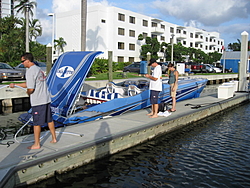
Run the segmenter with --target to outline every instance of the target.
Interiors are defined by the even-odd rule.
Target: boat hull
[[[115,98],[106,102],[103,97],[99,96],[89,96],[85,94],[83,97],[86,100],[91,99],[95,105],[88,108],[84,110],[80,111],[65,119],[64,124],[73,124],[82,123],[86,122],[91,121],[109,116],[113,116],[120,115],[128,111],[138,110],[150,107],[151,106],[150,101],[150,92],[148,88],[143,91],[133,96],[126,97],[120,98]],[[183,100],[199,97],[207,82],[207,79],[184,79],[179,81],[179,85],[176,96],[177,102]],[[172,100],[170,94],[170,85],[166,83],[169,81],[164,79],[163,84],[163,89],[159,95],[159,99],[158,103],[164,102],[169,104]],[[96,91],[103,92],[106,88],[102,88]],[[121,87],[121,83],[117,84]]]

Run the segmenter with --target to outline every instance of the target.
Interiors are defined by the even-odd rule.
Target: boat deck
[[[177,102],[177,111],[166,117],[150,118],[145,114],[149,113],[150,109],[145,109],[128,113],[123,115],[91,122],[64,127],[57,129],[57,135],[58,143],[54,144],[50,143],[51,137],[50,133],[43,132],[40,134],[45,136],[41,141],[42,149],[34,150],[30,150],[26,148],[33,143],[23,143],[21,144],[16,142],[8,147],[1,144],[0,167],[0,187],[12,187],[19,184],[30,184],[43,179],[53,176],[55,172],[60,173],[64,172],[93,161],[128,148],[153,138],[156,136],[176,130],[190,123],[217,113],[230,107],[241,103],[250,99],[248,93],[236,93],[234,97],[225,100],[217,98],[216,94],[203,96],[193,99]],[[18,137],[18,141],[33,141],[33,135]],[[185,104],[201,105],[202,108],[192,109],[191,106]],[[3,143],[7,141],[6,139]]]

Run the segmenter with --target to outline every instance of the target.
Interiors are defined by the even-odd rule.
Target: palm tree
[[[31,16],[33,16],[33,14],[32,9],[37,6],[36,2],[31,2],[28,0],[14,0],[19,2],[20,3],[13,8],[17,9],[17,12],[23,11],[21,12],[25,14],[26,24],[26,52],[29,52],[29,12],[31,12]]]
[[[64,41],[63,37],[60,37],[57,41],[55,38],[54,43],[54,47],[56,51],[57,48],[58,52],[59,55],[60,50],[63,54],[64,52],[64,51],[63,47],[68,44],[65,42],[67,41]]]
[[[32,41],[32,38],[36,39],[37,37],[42,35],[42,27],[38,19],[34,19],[30,21],[30,41]]]
[[[27,10],[28,8],[28,10],[31,14],[32,18],[33,17],[33,13],[32,9],[34,9],[37,5],[37,3],[33,1],[30,2],[30,0],[14,0],[20,3],[13,8],[16,9],[17,9],[18,14],[21,10],[21,13],[25,14]]]

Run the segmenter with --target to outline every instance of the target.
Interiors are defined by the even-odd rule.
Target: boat
[[[150,102],[149,79],[143,77],[138,79],[127,79],[119,83],[109,82],[103,87],[96,89],[91,89],[87,91],[82,91],[85,79],[95,58],[103,52],[98,51],[94,52],[85,52],[66,52],[60,56],[53,66],[47,78],[48,89],[50,93],[52,102],[51,103],[53,117],[56,127],[82,123],[92,121],[123,114],[129,112],[146,108],[151,106]],[[176,99],[179,101],[199,97],[207,82],[207,79],[200,78],[192,79],[178,79],[178,87]],[[170,87],[168,83],[168,79],[163,79],[163,89],[159,96],[159,103],[163,102],[168,103],[172,101],[170,94]],[[20,115],[19,120],[25,123],[29,122],[32,126],[32,120],[30,112]]]

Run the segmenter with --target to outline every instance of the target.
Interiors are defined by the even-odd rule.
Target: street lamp
[[[172,37],[171,40],[171,64],[173,64],[173,46],[174,48],[173,41],[174,43],[173,39],[174,41],[174,36],[176,35],[172,34],[171,37]]]
[[[29,12],[31,5],[28,3],[26,3],[25,6],[25,12],[26,26],[26,52],[29,52]]]
[[[147,60],[148,64],[151,58],[151,53],[149,52],[147,52]],[[151,67],[149,66],[147,66],[147,73],[150,74],[151,72]]]
[[[52,63],[53,65],[53,60],[54,52],[53,54],[54,50],[54,42],[55,36],[54,38],[55,30],[55,14],[53,13],[49,13],[48,16],[51,16],[53,19],[52,25],[53,23],[52,30]]]

